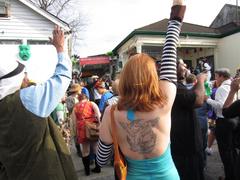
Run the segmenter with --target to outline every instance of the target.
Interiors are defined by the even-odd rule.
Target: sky
[[[76,6],[76,10],[82,14],[84,20],[86,21],[86,25],[81,33],[81,39],[75,49],[75,53],[83,57],[106,53],[112,50],[129,34],[135,29],[154,23],[170,16],[170,9],[172,4],[172,0],[78,0]],[[236,4],[237,0],[185,0],[187,7],[186,13],[184,18],[184,22],[196,24],[205,26],[209,26],[225,4]]]

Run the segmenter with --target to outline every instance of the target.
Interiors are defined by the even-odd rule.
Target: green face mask
[[[24,61],[27,61],[30,57],[31,55],[30,50],[30,46],[28,45],[20,45],[19,48],[19,54],[20,58]]]

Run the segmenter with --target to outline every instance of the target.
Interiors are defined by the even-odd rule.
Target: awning
[[[97,56],[99,57],[94,57],[80,58],[80,65],[88,65],[103,64],[109,64],[110,62],[110,58],[107,56]]]

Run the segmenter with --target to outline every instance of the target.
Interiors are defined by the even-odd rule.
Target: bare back
[[[127,111],[121,111],[115,110],[114,115],[117,131],[117,136],[120,147],[124,155],[130,158],[135,159],[146,159],[154,157],[159,156],[164,153],[168,145],[170,140],[169,135],[170,137],[170,128],[171,126],[170,113],[169,109],[156,107],[153,112],[134,112],[135,119],[131,122],[128,118]],[[110,114],[110,107],[108,107],[104,114],[103,121],[101,129],[106,129],[103,131],[101,131],[101,137],[104,137],[104,139],[109,141],[108,143],[112,143],[112,134]],[[107,130],[106,126],[111,130]]]

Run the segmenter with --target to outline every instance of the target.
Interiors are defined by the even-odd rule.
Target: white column
[[[219,68],[220,65],[218,55],[219,51],[218,53],[219,50],[217,46],[215,49],[214,47],[214,54],[213,52],[214,56],[214,64],[215,68],[214,66],[215,70]]]
[[[136,43],[136,49],[137,53],[142,53],[142,43],[138,43],[140,42]]]
[[[23,45],[27,45],[27,39],[22,39],[22,43]]]

